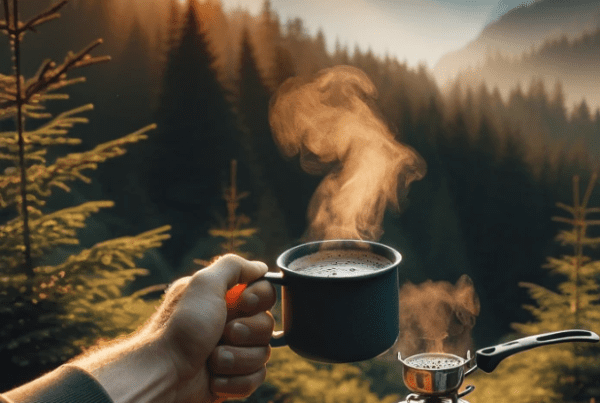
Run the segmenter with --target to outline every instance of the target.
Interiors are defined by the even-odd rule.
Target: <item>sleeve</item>
[[[97,403],[113,403],[107,393],[99,383],[87,372],[75,366],[69,365],[63,365],[57,369],[33,381],[0,396],[0,403],[72,403],[76,402]]]

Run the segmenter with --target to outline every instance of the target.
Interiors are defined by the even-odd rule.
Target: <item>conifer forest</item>
[[[402,253],[399,287],[445,281],[458,288],[466,275],[476,294],[477,308],[469,311],[477,320],[467,336],[473,350],[524,336],[577,327],[600,333],[600,191],[597,174],[600,154],[600,110],[593,95],[579,97],[577,74],[590,74],[583,92],[599,94],[600,82],[597,77],[598,29],[575,38],[553,37],[519,57],[496,54],[464,70],[442,86],[429,68],[338,41],[330,48],[323,31],[311,32],[300,18],[282,20],[269,0],[264,0],[260,13],[225,8],[219,0],[2,0],[0,52],[0,366],[7,375],[0,379],[0,393],[28,381],[56,367],[103,340],[131,333],[153,313],[169,283],[205,267],[217,256],[231,252],[265,262],[275,271],[277,256],[286,249],[319,236],[310,228],[315,195],[327,175],[342,172],[340,158],[314,165],[314,149],[291,152],[278,139],[269,116],[275,93],[293,78],[309,79],[325,69],[351,65],[372,82],[377,94],[370,104],[398,142],[422,159],[421,174],[400,194],[398,206],[381,213],[381,230],[371,239],[393,247]],[[467,397],[470,402],[592,402],[600,398],[600,348],[586,344],[560,344],[508,358],[493,374],[476,373],[470,379],[476,390]],[[409,393],[402,383],[401,367],[388,356],[352,364],[319,364],[299,357],[287,348],[273,348],[266,381],[246,402],[399,402]],[[278,303],[272,311],[279,324]],[[548,60],[555,56],[554,68],[547,67]],[[538,8],[552,0],[538,0]]]

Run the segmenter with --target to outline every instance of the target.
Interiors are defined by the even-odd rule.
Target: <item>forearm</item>
[[[98,403],[111,403],[111,399],[102,386],[88,373],[75,366],[65,365],[35,380],[8,392],[3,396],[8,399],[12,403],[71,403],[75,402]],[[0,402],[4,402],[3,398],[0,398]]]
[[[135,337],[98,349],[90,354],[75,360],[71,364],[83,369],[90,373],[102,386],[115,403],[164,403],[175,402],[177,374],[170,358],[158,341],[146,340]]]
[[[170,359],[158,343],[137,337],[116,342],[102,348],[98,348],[49,373],[38,379],[6,393],[5,397],[17,403],[69,403],[76,402],[97,403],[164,403],[175,402],[177,375]]]

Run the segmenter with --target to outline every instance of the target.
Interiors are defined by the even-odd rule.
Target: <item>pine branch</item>
[[[573,215],[575,215],[575,209],[572,207],[563,203],[559,202],[555,204],[556,206],[568,212]]]
[[[127,236],[98,243],[91,248],[83,251],[76,255],[72,255],[62,264],[55,266],[47,266],[35,268],[37,272],[49,274],[63,272],[68,273],[69,276],[76,276],[89,274],[93,274],[95,271],[94,265],[100,265],[104,268],[108,267],[120,270],[127,268],[135,268],[134,258],[143,258],[143,255],[147,250],[160,247],[163,241],[169,239],[170,235],[166,233],[171,227],[167,225],[133,236]]]
[[[56,211],[50,214],[42,215],[40,211],[32,210],[32,219],[30,223],[31,247],[33,257],[40,257],[47,251],[61,245],[75,245],[79,243],[77,236],[77,229],[85,227],[85,220],[94,213],[98,212],[102,208],[114,207],[114,203],[110,201],[88,202],[78,206],[71,207]],[[15,258],[15,254],[23,250],[23,245],[21,240],[23,228],[23,222],[22,217],[16,217],[0,227],[0,268],[5,272],[18,268],[22,262]]]
[[[56,13],[69,1],[67,0],[63,0],[56,4],[51,6],[46,10],[40,13],[36,16],[31,19],[20,27],[20,31],[23,32],[27,30],[31,30],[35,32],[33,28],[44,23],[60,17],[60,14]]]
[[[20,35],[28,30],[36,32],[35,27],[43,23],[60,17],[60,15],[56,12],[65,5],[69,0],[64,0],[51,6],[46,10],[40,13],[25,23],[18,23],[18,28],[8,22],[10,20],[6,18],[0,22],[0,31],[2,31],[8,35]],[[5,16],[9,15],[8,6],[8,2],[4,0],[4,10]]]
[[[588,183],[588,185],[585,192],[582,204],[581,203],[581,208],[585,210],[587,206],[592,193],[592,191],[594,187],[597,180],[597,174],[594,172],[591,177]]]
[[[27,171],[28,191],[42,197],[46,198],[50,196],[52,187],[59,187],[66,191],[71,189],[64,182],[79,179],[88,184],[91,180],[80,172],[86,169],[96,169],[98,165],[108,159],[126,154],[125,146],[147,138],[146,132],[155,129],[156,125],[152,124],[121,138],[99,145],[87,152],[69,154],[65,157],[57,158],[54,164],[49,166],[41,165],[32,165]],[[0,175],[0,206],[8,207],[17,203],[15,195],[20,185],[20,178],[15,175]]]
[[[70,53],[67,55],[63,64],[53,69],[52,68],[48,68],[45,74],[36,78],[33,82],[29,84],[25,90],[25,95],[24,99],[27,103],[34,94],[40,93],[48,89],[51,85],[56,84],[63,80],[66,73],[73,69],[111,60],[109,56],[96,57],[92,57],[89,53],[98,46],[103,43],[103,39],[98,39],[93,42],[76,54]],[[56,87],[52,87],[52,89],[56,89]]]
[[[90,53],[104,41],[98,39],[76,54],[69,52],[62,64],[58,66],[51,60],[46,60],[42,63],[35,76],[24,83],[23,88],[16,89],[20,86],[15,79],[7,80],[4,76],[0,81],[0,89],[2,94],[0,97],[0,110],[4,112],[0,114],[0,118],[4,118],[10,114],[9,112],[17,108],[19,102],[17,101],[18,93],[22,93],[20,101],[22,105],[36,104],[42,101],[49,91],[54,91],[78,83],[84,82],[86,78],[82,77],[71,79],[67,79],[65,75],[75,69],[84,67],[111,60],[109,56],[92,57]]]
[[[18,137],[18,149],[20,181],[21,213],[23,221],[23,233],[24,257],[25,263],[24,268],[25,274],[29,277],[33,277],[33,265],[31,253],[31,245],[28,209],[27,205],[26,174],[26,168],[24,156],[24,149],[25,147],[23,135],[25,121],[23,115],[23,105],[27,102],[24,98],[22,92],[23,81],[21,73],[21,56],[20,47],[22,38],[18,30],[19,23],[18,18],[18,0],[13,0],[13,15],[12,24],[10,24],[7,12],[6,17],[8,32],[12,43],[13,59],[13,65],[15,72],[15,88],[16,92],[15,103],[17,115],[16,122]],[[5,11],[8,11],[8,0],[5,0]],[[11,28],[15,31],[10,32]]]
[[[77,114],[94,109],[92,104],[88,104],[62,113],[50,121],[33,131],[26,131],[24,135],[26,142],[31,146],[45,146],[61,144],[77,145],[81,143],[80,139],[63,137],[70,133],[68,129],[72,129],[76,123],[88,123],[88,119],[83,117],[75,116]],[[16,132],[5,132],[0,134],[0,148],[5,148],[10,146],[16,144]]]

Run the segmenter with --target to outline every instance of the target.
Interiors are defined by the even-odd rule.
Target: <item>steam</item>
[[[435,282],[428,280],[418,285],[407,283],[402,286],[399,296],[400,302],[400,333],[396,348],[405,357],[426,352],[446,352],[465,357],[467,352],[472,346],[471,330],[474,326],[480,311],[480,304],[472,280],[466,275],[462,275],[455,285],[444,281]]]
[[[291,78],[281,86],[271,101],[270,122],[276,142],[285,156],[292,157],[299,154],[302,167],[308,174],[326,174],[309,203],[308,214],[310,222],[308,237],[314,239],[343,239],[348,238],[377,240],[382,234],[381,225],[386,208],[399,208],[399,194],[404,198],[412,181],[421,179],[426,171],[425,162],[415,151],[395,141],[393,135],[375,111],[373,100],[377,97],[376,88],[364,72],[349,66],[338,66],[322,70],[310,79]]]

